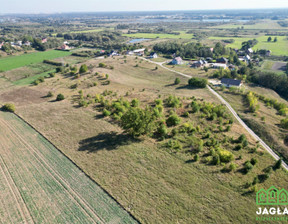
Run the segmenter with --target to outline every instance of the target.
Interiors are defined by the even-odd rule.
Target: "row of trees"
[[[155,45],[154,44],[153,50],[160,53],[169,55],[174,54],[178,56],[184,57],[187,58],[204,57],[208,57],[219,56],[228,53],[226,48],[225,47],[225,46],[220,43],[217,43],[214,48],[213,52],[212,52],[210,47],[205,46],[200,43],[194,43],[184,44],[176,42],[162,42],[164,43],[159,43]]]

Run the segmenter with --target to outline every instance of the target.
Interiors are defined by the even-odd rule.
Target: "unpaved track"
[[[262,146],[275,160],[279,160],[280,158],[265,142],[248,127],[243,120],[239,117],[235,111],[227,101],[222,97],[214,90],[208,85],[207,86],[208,90],[214,95],[229,109],[232,114],[236,119],[247,131],[256,141],[260,141],[259,142]],[[151,63],[153,63],[158,65],[165,69],[178,74],[180,75],[188,78],[192,78],[192,76],[182,73],[166,67],[162,65],[167,62],[154,62],[145,58],[141,58]],[[282,160],[282,165],[285,170],[288,171],[288,167],[287,164],[283,161]]]

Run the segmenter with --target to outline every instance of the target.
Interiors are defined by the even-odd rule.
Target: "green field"
[[[1,201],[0,208],[0,223],[31,223],[31,219],[35,223],[136,223],[136,221],[125,211],[95,183],[90,179],[69,160],[40,135],[29,126],[13,114],[0,112],[0,181],[1,192],[0,197]]]
[[[241,38],[235,37],[209,37],[209,39],[214,40],[219,40],[234,39],[235,41],[234,43],[226,45],[229,47],[234,48],[241,48],[242,41],[243,42],[249,40],[254,39],[254,38],[258,40],[258,44],[253,47],[253,50],[258,50],[263,49],[270,50],[272,51],[272,55],[287,55],[288,53],[288,41],[286,36],[277,36],[278,41],[276,42],[267,42],[267,40],[268,36],[262,36],[258,37],[245,38],[239,37]],[[275,36],[272,36],[272,38],[273,40]]]
[[[227,24],[216,26],[211,27],[209,28],[226,29],[234,29],[241,28],[243,25],[243,29],[251,29],[255,30],[260,29],[268,30],[275,29],[284,29],[282,30],[288,29],[287,27],[282,27],[276,22],[278,21],[266,20],[262,20],[260,21],[256,21],[255,24],[247,25],[246,25],[242,23],[237,23]]]
[[[39,74],[29,77],[12,82],[14,83],[12,84],[21,86],[25,85],[29,85],[39,78],[41,77],[45,77],[49,75],[49,73],[54,72],[56,71],[54,70],[53,70]]]
[[[186,39],[191,39],[195,36],[192,34],[188,34],[184,31],[180,31],[180,35],[168,34],[149,33],[143,33],[127,34],[123,34],[123,36],[125,36],[135,38],[145,38],[152,39],[156,38],[171,39],[181,39],[179,38]],[[176,32],[178,32],[177,30]]]
[[[31,64],[39,63],[46,59],[49,60],[70,55],[71,55],[71,52],[67,51],[49,50],[51,51],[40,52],[25,54],[18,56],[13,56],[0,59],[0,71],[6,71],[25,66]]]

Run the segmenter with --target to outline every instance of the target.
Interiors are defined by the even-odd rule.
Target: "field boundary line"
[[[64,153],[53,143],[44,135],[40,132],[31,124],[23,118],[18,114],[16,113],[12,113],[22,121],[36,132],[42,137],[50,144],[60,153],[67,159],[76,167],[91,181],[96,185],[105,193],[122,209],[133,219],[138,223],[141,223],[132,213],[125,208],[106,190],[99,184],[89,175],[72,160]]]
[[[19,211],[24,223],[34,223],[34,221],[29,211],[21,194],[8,169],[1,155],[0,156],[0,167],[4,177],[13,196],[15,200]],[[21,201],[21,205],[23,202],[23,206],[21,207],[19,200]],[[4,168],[6,170],[6,174],[4,170]],[[24,214],[25,212],[26,214],[26,215]],[[28,218],[26,217],[27,215],[28,217]]]

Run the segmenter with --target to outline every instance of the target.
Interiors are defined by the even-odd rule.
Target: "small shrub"
[[[170,115],[166,121],[167,125],[170,126],[174,126],[179,124],[181,120],[178,116],[177,114],[174,114]]]
[[[176,78],[174,82],[175,86],[176,85],[180,84],[180,79],[178,78]]]
[[[61,101],[65,99],[65,98],[63,94],[58,94],[56,98],[56,101]]]
[[[194,157],[194,161],[198,161],[199,159],[199,155],[197,153]]]
[[[231,171],[235,171],[237,167],[237,165],[236,164],[232,162],[231,164],[230,162],[229,169]]]
[[[3,107],[2,105],[2,110],[5,111],[14,113],[16,109],[14,104],[10,103],[5,104]]]
[[[258,162],[259,161],[255,158],[252,158],[250,161],[253,166],[257,164]]]
[[[245,172],[247,173],[253,169],[253,166],[250,161],[246,161],[244,165]]]
[[[111,112],[109,110],[105,109],[103,111],[103,116],[106,116],[104,117],[109,116],[111,115]]]
[[[282,164],[282,160],[280,158],[275,164],[273,168],[274,168],[274,170],[280,169]]]
[[[47,97],[52,97],[53,95],[53,94],[50,90],[47,95]]]

